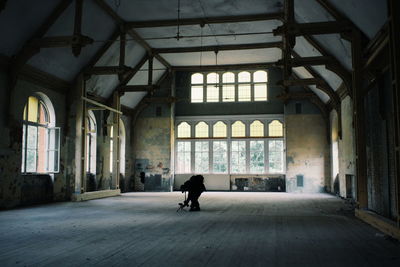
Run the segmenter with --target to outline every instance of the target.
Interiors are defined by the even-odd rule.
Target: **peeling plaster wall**
[[[170,166],[171,156],[170,133],[171,119],[169,115],[170,105],[161,105],[155,104],[149,106],[141,117],[137,119],[134,130],[134,140],[133,153],[135,157],[135,185],[134,187],[136,191],[169,191],[171,188],[171,179]],[[140,178],[140,172],[145,172],[146,180],[145,184],[141,183]],[[158,117],[155,116],[157,107],[161,107],[162,111],[162,116]]]
[[[288,114],[285,116],[286,130],[286,187],[287,192],[306,192],[310,193],[317,192],[323,192],[326,181],[326,177],[330,176],[330,165],[329,146],[327,141],[326,128],[326,123],[321,115],[317,114]],[[297,175],[302,175],[304,179],[303,187],[297,186]]]
[[[348,192],[346,190],[346,175],[352,175],[351,188],[351,195],[354,200],[356,196],[356,191],[355,176],[356,172],[355,167],[355,144],[354,135],[353,114],[353,110],[352,99],[347,95],[341,102],[342,129],[342,137],[339,141],[339,173],[340,195],[342,197],[346,197]]]
[[[16,206],[33,204],[46,202],[67,200],[69,197],[69,190],[66,177],[65,161],[67,150],[66,140],[64,136],[66,112],[65,95],[63,94],[24,80],[19,78],[11,97],[11,109],[10,113],[5,110],[5,105],[2,105],[2,109],[1,125],[2,140],[0,144],[0,208],[11,208]],[[61,127],[60,166],[60,172],[53,175],[34,174],[24,175],[21,174],[22,142],[22,125],[23,109],[28,96],[36,92],[40,92],[45,94],[51,101],[55,110],[56,120],[56,126]],[[3,72],[0,76],[0,84],[3,101],[8,101],[5,94],[5,90],[9,90],[8,85],[5,80],[7,76]],[[10,120],[8,122],[5,114],[10,114]]]

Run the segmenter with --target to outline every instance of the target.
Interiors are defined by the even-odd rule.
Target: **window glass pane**
[[[22,142],[22,158],[21,171],[24,172],[25,172],[25,149],[26,149],[25,145],[26,129],[27,126],[24,123],[23,125]],[[25,119],[25,116],[24,117]]]
[[[226,137],[227,135],[227,128],[226,124],[221,121],[218,121],[218,122],[214,124],[213,129],[213,137]]]
[[[246,171],[246,141],[232,141],[231,144],[231,172],[234,173],[245,173]]]
[[[47,153],[46,149],[47,129],[44,127],[40,127],[40,126],[36,129],[38,129],[38,138],[37,157],[37,172],[42,173],[46,171],[46,159]]]
[[[47,140],[47,164],[46,171],[54,173],[59,172],[59,159],[60,141],[59,143],[60,137],[60,129],[59,127],[55,127],[53,128],[47,128]]]
[[[184,122],[183,122],[179,124],[177,128],[177,137],[180,138],[190,138],[191,136],[191,127],[188,123]]]
[[[38,106],[39,102],[38,98],[31,96],[30,96],[28,100],[28,121],[33,122],[38,122]]]
[[[227,142],[225,141],[214,141],[213,144],[213,172],[216,173],[227,173],[228,168],[227,149]]]
[[[224,102],[231,102],[235,101],[235,86],[233,85],[223,85],[222,90],[223,97],[222,100]]]
[[[250,84],[239,84],[238,87],[238,101],[250,101],[251,99],[251,89]]]
[[[250,141],[250,172],[253,173],[264,173],[264,141]]]
[[[207,124],[204,122],[199,122],[195,127],[195,137],[198,138],[205,138],[209,137],[208,130],[208,124]]]
[[[248,72],[240,72],[238,75],[238,82],[250,82],[250,73]]]
[[[264,135],[264,124],[261,122],[257,120],[252,123],[251,122],[250,129],[250,136],[253,137],[263,137]]]
[[[208,173],[209,171],[209,142],[207,141],[196,141],[195,144],[195,172],[198,173]]]
[[[36,172],[37,160],[37,142],[38,137],[37,133],[38,131],[36,126],[31,126],[29,125],[27,129],[27,145],[26,170],[28,172]]]
[[[227,72],[223,74],[222,78],[223,83],[233,83],[235,82],[235,78],[234,73],[230,72]]]
[[[219,83],[219,75],[216,73],[210,73],[208,74],[207,75],[207,84],[211,84],[210,83],[216,84]]]
[[[279,173],[283,172],[283,141],[281,140],[270,140],[269,143],[269,172],[279,172]]]
[[[178,142],[177,145],[177,151],[178,149],[177,156],[177,173],[190,173],[191,171],[191,143],[189,142]]]
[[[207,88],[207,102],[218,102],[219,100],[219,86],[217,85],[208,85]]]
[[[254,87],[254,101],[263,101],[267,100],[267,85],[265,84],[255,84]]]
[[[192,103],[196,103],[203,102],[203,86],[192,86],[191,89],[191,101]]]
[[[42,102],[40,102],[39,107],[40,111],[39,109],[39,123],[41,124],[45,124],[49,122],[48,113],[45,106],[44,106]]]
[[[283,127],[282,123],[277,120],[275,120],[270,123],[269,124],[269,136],[278,137],[283,136]]]
[[[236,121],[233,125],[232,123],[232,137],[245,137],[245,125],[244,123],[240,121]]]
[[[110,163],[109,170],[111,174],[113,170],[113,141],[111,138],[110,143],[110,154],[109,159],[110,157]]]
[[[204,74],[196,73],[192,75],[191,78],[191,83],[194,84],[202,84],[203,82],[203,75]]]
[[[256,82],[267,82],[267,72],[263,71],[256,71],[255,73],[254,71],[253,77],[253,81]]]

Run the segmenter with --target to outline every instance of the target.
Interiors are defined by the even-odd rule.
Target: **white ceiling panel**
[[[148,92],[126,92],[121,98],[121,104],[128,107],[133,108],[137,107],[136,106],[142,99],[147,93]]]
[[[310,87],[309,85],[310,90],[311,90],[326,104],[330,99],[330,98],[326,93],[321,90],[317,88],[316,87],[315,85],[311,85]]]

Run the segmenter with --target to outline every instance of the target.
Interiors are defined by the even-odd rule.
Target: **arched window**
[[[244,123],[240,121],[236,121],[236,122],[232,124],[232,137],[245,137],[245,125]]]
[[[86,172],[94,174],[96,174],[96,147],[97,129],[95,117],[92,111],[88,111],[88,115],[86,119],[86,123],[88,129],[86,137],[86,157],[87,161],[86,168]]]
[[[274,137],[282,137],[283,135],[283,125],[280,121],[276,120],[274,120],[270,123],[269,124],[269,136]]]
[[[219,102],[219,75],[216,73],[211,73],[207,74],[207,102]]]
[[[195,127],[195,137],[198,138],[205,138],[209,137],[208,129],[209,130],[208,124],[207,124],[204,122],[199,122]]]
[[[254,91],[254,101],[263,101],[267,100],[267,82],[268,80],[266,71],[257,71],[253,73]]]
[[[251,94],[250,73],[248,72],[240,72],[238,75],[238,83],[239,81],[238,88],[238,101],[250,101],[251,99]]]
[[[180,138],[190,138],[191,136],[191,126],[186,122],[182,122],[178,125],[177,130],[177,137]]]
[[[235,77],[234,73],[230,72],[227,72],[222,75],[222,101],[225,102],[231,102],[235,101]]]
[[[203,102],[203,85],[204,79],[203,74],[199,73],[196,73],[191,76],[191,102],[194,103]]]
[[[219,121],[213,125],[213,137],[226,137],[227,135],[227,127],[225,123],[221,121]]]
[[[59,158],[60,128],[55,127],[55,113],[50,99],[42,93],[37,93],[34,95],[29,97],[24,109],[23,116],[23,129],[22,152],[22,163],[21,167],[22,173],[54,173],[59,171]]]
[[[251,122],[250,129],[250,136],[253,137],[263,137],[264,135],[264,124],[258,120],[257,120],[252,123]]]

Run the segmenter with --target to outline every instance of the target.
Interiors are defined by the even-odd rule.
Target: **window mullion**
[[[208,141],[209,155],[209,174],[214,173],[213,166],[213,140],[209,140],[211,141]]]
[[[250,159],[251,161],[250,154],[250,140],[248,139],[246,139],[246,173],[249,174],[250,172]]]
[[[264,171],[267,173],[269,173],[269,140],[265,138],[264,139]]]

